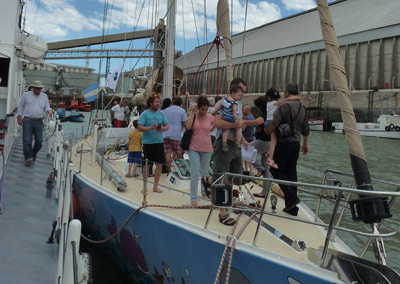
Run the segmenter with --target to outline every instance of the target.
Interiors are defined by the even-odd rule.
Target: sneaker
[[[223,143],[222,149],[224,152],[228,152],[229,150],[228,145],[225,141],[225,143]]]
[[[25,166],[31,166],[33,163],[33,161],[29,159],[30,160],[25,161]]]

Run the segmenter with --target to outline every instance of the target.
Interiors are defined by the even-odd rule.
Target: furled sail
[[[328,4],[326,0],[317,0],[317,4],[322,34],[331,71],[331,77],[334,84],[334,88],[336,95],[336,99],[340,107],[347,142],[350,153],[350,158],[356,184],[358,189],[369,190],[373,190],[370,174],[368,169],[367,162],[360,134],[357,128],[354,112],[350,98],[350,94],[346,77],[346,73],[341,56],[338,42],[331,15],[328,8]],[[363,219],[364,222],[369,223],[379,222],[383,219],[391,216],[389,212],[381,209],[385,209],[386,205],[384,199],[377,197],[365,202],[356,204],[359,208],[363,207],[363,213],[370,211],[370,214]]]
[[[225,51],[226,61],[226,67],[227,81],[228,87],[233,78],[232,55],[232,46],[230,26],[229,13],[229,9],[228,0],[219,0],[217,7],[217,35],[223,37],[223,43]]]

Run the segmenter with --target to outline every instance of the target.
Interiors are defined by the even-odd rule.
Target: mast
[[[229,91],[229,85],[233,78],[232,54],[232,46],[230,26],[229,9],[228,0],[219,0],[217,7],[217,35],[223,37],[224,48],[225,50],[226,62],[227,86]]]
[[[350,154],[350,159],[357,189],[373,191],[371,179],[363,146],[360,134],[357,128],[355,117],[350,97],[350,93],[346,76],[346,72],[341,58],[339,46],[331,15],[328,8],[328,4],[326,0],[317,0],[317,8],[320,19],[321,30],[331,71],[331,75],[336,95],[336,99],[339,104],[343,121],[346,138]],[[391,217],[388,204],[387,199],[379,196],[375,197],[366,197],[360,195],[359,199],[350,201],[350,205],[352,210],[352,216],[354,220],[371,224],[375,233],[377,229],[376,223],[381,222],[382,219]],[[385,264],[385,257],[384,249],[379,244],[378,238],[374,238],[374,245],[375,255],[379,262]]]
[[[166,54],[164,66],[164,86],[163,90],[164,92],[164,98],[168,98],[172,99],[174,92],[173,87],[174,83],[173,80],[175,52],[175,39],[176,5],[176,0],[168,0],[168,9],[169,9],[167,17],[166,36]]]

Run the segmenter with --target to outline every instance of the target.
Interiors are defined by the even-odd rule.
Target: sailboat
[[[116,149],[120,139],[109,130],[95,126],[91,137],[86,137],[73,148],[71,157],[73,198],[75,202],[73,215],[81,220],[84,226],[84,239],[99,245],[130,277],[134,283],[263,283],[267,281],[271,283],[400,283],[400,274],[386,265],[386,255],[382,238],[394,236],[395,232],[382,221],[391,216],[390,207],[396,197],[400,195],[395,189],[400,185],[381,181],[373,182],[393,186],[393,191],[372,191],[362,149],[355,138],[352,142],[356,147],[356,153],[351,152],[351,159],[356,171],[353,185],[339,187],[337,182],[340,178],[351,174],[328,170],[324,172],[322,185],[303,183],[293,183],[285,181],[225,173],[224,178],[242,178],[243,182],[233,188],[226,184],[215,186],[211,205],[209,200],[202,199],[197,207],[189,206],[189,193],[190,171],[184,161],[175,163],[175,171],[161,177],[160,188],[165,191],[161,194],[147,191],[147,187],[154,180],[145,173],[143,177],[126,179],[126,157],[107,159],[106,154]],[[307,187],[315,190],[319,202],[315,213],[301,202],[298,218],[283,213],[284,200],[278,184],[287,184]],[[339,231],[370,237],[365,250],[372,244],[378,262],[373,262],[356,255],[338,235]],[[334,191],[332,211],[329,223],[324,223],[319,216],[322,196],[329,191]],[[372,232],[342,226],[341,220],[349,215],[344,214],[347,206],[351,207],[353,220],[372,224]],[[219,33],[226,41],[225,48],[229,47],[230,38],[228,0],[219,0],[218,13],[225,16],[225,33]],[[218,208],[231,209],[237,221],[233,228],[218,223]],[[327,1],[317,1],[322,23],[331,25]],[[253,197],[251,190],[260,191],[263,180],[271,183],[267,198],[260,200]],[[169,11],[173,13],[176,1],[171,1]],[[341,61],[330,61],[331,66],[338,67]],[[172,86],[172,71],[170,79],[166,79],[166,85]],[[345,117],[347,126],[352,124],[351,118]],[[349,198],[354,194],[367,198]],[[346,109],[348,115],[352,110]],[[335,216],[338,220],[334,225]]]

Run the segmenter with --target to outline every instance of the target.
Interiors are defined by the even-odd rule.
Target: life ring
[[[394,124],[391,124],[387,127],[389,127],[389,131],[395,130],[393,129],[395,128]]]
[[[395,126],[395,131],[400,131],[400,126]]]

